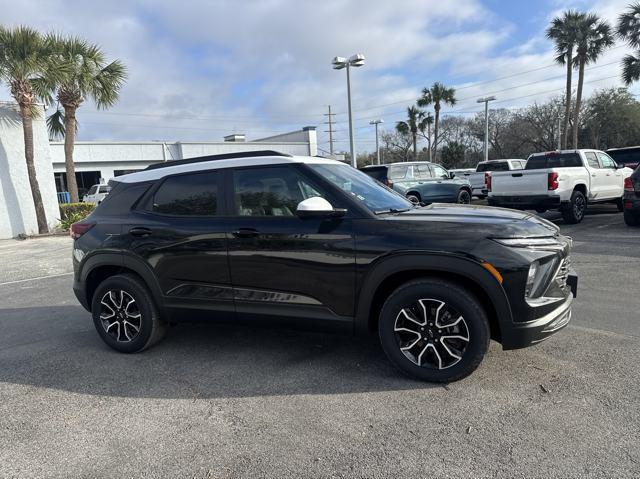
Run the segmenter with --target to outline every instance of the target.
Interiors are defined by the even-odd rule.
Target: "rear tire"
[[[587,209],[587,202],[586,198],[582,192],[578,190],[574,190],[571,196],[570,204],[561,209],[564,221],[568,224],[576,224],[581,222]]]
[[[628,211],[624,211],[624,219],[625,223],[629,226],[636,226],[640,225],[640,215],[634,214]]]
[[[137,276],[126,274],[120,274],[106,279],[98,286],[93,296],[91,310],[95,328],[105,343],[117,351],[125,353],[136,353],[152,346],[164,337],[168,325],[160,316],[152,296],[145,284]]]
[[[475,296],[464,288],[452,282],[432,278],[412,281],[401,286],[388,297],[381,310],[378,326],[379,335],[383,350],[391,362],[401,371],[411,377],[429,382],[449,382],[461,379],[472,373],[481,363],[488,349],[490,337],[489,323],[485,311]]]

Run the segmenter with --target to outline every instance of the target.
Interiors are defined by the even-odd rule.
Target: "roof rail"
[[[265,157],[269,156],[292,157],[292,155],[271,150],[260,150],[254,151],[238,152],[190,158],[178,160],[171,160],[164,162],[150,165],[144,170],[150,170],[167,167],[210,161],[242,158]]]

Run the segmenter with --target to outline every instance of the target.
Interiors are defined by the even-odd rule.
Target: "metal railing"
[[[59,204],[66,203],[70,203],[70,193],[66,191],[62,192],[57,192],[57,196],[58,202]]]

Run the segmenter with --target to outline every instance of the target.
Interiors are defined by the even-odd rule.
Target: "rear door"
[[[588,151],[584,153],[587,168],[590,180],[589,193],[589,199],[593,199],[595,200],[606,196],[606,172],[602,167],[595,151]]]
[[[154,273],[158,281],[168,308],[176,310],[203,310],[216,311],[211,316],[217,318],[234,318],[234,310],[227,251],[226,233],[229,229],[228,219],[220,215],[223,203],[221,172],[206,171],[169,176],[159,182],[148,192],[140,207],[132,213],[122,232],[130,245],[130,249],[138,259],[142,259]]]

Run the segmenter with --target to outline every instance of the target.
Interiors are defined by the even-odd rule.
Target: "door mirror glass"
[[[449,178],[452,179],[454,179],[456,175],[454,172],[450,172],[449,174]]]
[[[347,210],[341,209],[334,209],[330,202],[321,197],[312,197],[301,201],[297,206],[296,213],[300,218],[310,217],[341,216],[345,214]]]

